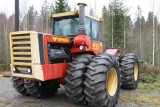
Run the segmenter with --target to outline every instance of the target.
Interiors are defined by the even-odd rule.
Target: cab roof
[[[79,11],[77,10],[73,11],[61,13],[51,14],[50,13],[49,18],[57,19],[55,18],[61,18],[69,16],[74,16],[79,15]],[[99,22],[103,22],[103,19],[101,18],[97,18],[90,15],[84,15],[89,18],[90,18]]]

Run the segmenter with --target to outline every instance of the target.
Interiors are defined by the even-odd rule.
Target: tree
[[[141,9],[139,5],[138,5],[137,18],[139,31],[139,39],[140,37],[139,42],[140,56],[140,60],[142,60],[142,35],[141,31],[142,33],[141,26],[141,16],[142,18]]]
[[[146,51],[148,54],[146,57],[146,61],[150,63],[153,63],[153,36],[150,35],[153,35],[153,27],[152,29],[153,25],[153,12],[149,12],[148,14],[148,18],[146,24],[147,30],[146,34],[147,32],[146,36],[147,35],[146,47]]]
[[[152,20],[153,22],[152,25],[153,23],[152,28],[152,35],[153,43],[152,47],[153,45],[152,58],[152,64],[155,65],[155,26],[154,13],[154,0],[153,3],[153,8],[152,6],[153,10],[152,13],[153,11],[152,18],[153,16]]]
[[[5,69],[8,70],[10,69],[9,64],[10,66],[10,49],[9,51],[10,46],[9,33],[14,31],[15,30],[14,27],[15,20],[14,22],[15,18],[15,15],[13,14],[9,16],[7,22],[6,30],[5,34],[6,32],[5,38],[5,42],[6,44],[4,48],[5,48],[5,64],[7,65]]]
[[[159,43],[159,38],[158,35],[159,37],[158,30],[158,26],[159,28],[158,24],[158,20],[156,16],[155,15],[154,19],[155,33],[155,65],[159,66],[159,45],[158,47]]]
[[[124,17],[124,42],[123,40],[124,44],[124,53],[129,52],[131,51],[131,47],[130,43],[131,43],[129,40],[129,35],[131,35],[132,28],[131,17],[126,15]]]
[[[157,42],[156,41],[157,45],[157,59],[156,57],[157,61],[157,66],[160,67],[160,24],[157,25],[157,30],[156,28],[157,33],[156,36],[157,34],[156,38]]]
[[[2,64],[6,63],[5,62],[5,48],[4,48],[6,44],[5,40],[6,32],[5,34],[6,30],[7,22],[7,17],[5,13],[0,13],[0,34],[1,32],[0,37],[0,68],[2,68],[1,65]]]
[[[89,13],[91,16],[95,16],[92,8],[91,8]]]
[[[142,44],[142,12],[140,6],[138,5],[136,13],[136,17],[135,20],[137,21],[135,21],[133,29],[134,33],[133,33],[135,37],[134,36],[135,41],[134,39],[135,44],[134,42],[134,48],[136,49],[134,49],[136,53],[140,60],[142,60],[142,51],[143,53]],[[137,48],[138,47],[140,48]]]
[[[124,38],[123,40],[124,31],[123,33],[124,29],[124,21],[125,13],[125,9],[122,2],[119,0],[114,0],[111,5],[112,5],[113,9],[112,7],[113,11],[113,32],[114,30],[113,35],[113,37],[114,47],[118,48],[119,46],[122,50],[123,48],[123,44],[124,40],[123,42]]]
[[[1,32],[0,37],[0,71],[3,70],[9,70],[10,59],[9,44],[9,33],[12,31],[14,31],[14,15],[12,15],[8,17],[7,17],[5,13],[0,13],[0,34]]]
[[[54,10],[53,8],[53,13],[59,13],[66,12],[71,10],[68,4],[67,0],[56,0],[55,3]]]
[[[70,11],[70,8],[68,4],[67,0],[56,0],[54,4],[56,5],[51,4],[50,6],[49,3],[48,4],[47,0],[45,0],[41,10],[41,15],[40,13],[39,21],[37,22],[42,23],[40,24],[42,25],[41,32],[45,32],[50,33],[52,32],[52,19],[49,19],[48,16],[49,14],[60,13]]]
[[[48,16],[50,9],[49,2],[48,4],[47,0],[44,0],[44,2],[41,9],[40,14],[39,20],[41,24],[41,28],[42,26],[41,31],[44,32],[48,32],[48,25],[49,27],[48,22]]]
[[[111,20],[110,22],[111,18],[111,14],[109,10],[108,11],[105,5],[102,10],[102,17],[104,21],[105,22],[101,23],[101,40],[103,41],[104,49],[111,47]]]
[[[141,55],[141,60],[144,60],[145,55],[147,54],[145,50],[146,50],[145,42],[146,40],[146,34],[144,33],[148,32],[146,30],[146,22],[143,16],[142,15],[140,22],[141,20],[141,53],[140,51]]]
[[[37,17],[38,13],[36,10],[35,11],[33,6],[30,6],[27,14],[28,18],[28,23],[27,27],[28,25],[28,30],[34,30],[35,26],[35,21]]]
[[[131,21],[130,17],[126,15],[127,11],[128,10],[124,7],[122,2],[119,1],[121,0],[114,0],[114,2],[113,2],[109,5],[109,9],[107,11],[107,9],[104,5],[102,12],[102,16],[104,20],[104,22],[101,26],[101,29],[102,37],[101,37],[104,42],[104,46],[106,46],[108,48],[112,47],[124,49],[126,45],[126,36],[129,34],[127,34],[129,29],[127,27],[131,28],[130,27],[130,23],[131,25],[130,21]]]
[[[23,0],[25,1],[21,2],[19,9],[20,8],[19,10],[20,12],[19,16],[20,14],[20,19],[19,17],[20,21],[19,19],[20,23],[19,22],[20,26],[19,24],[20,29],[19,27],[20,31],[24,31],[28,30],[28,19],[27,15],[28,11],[28,0]]]

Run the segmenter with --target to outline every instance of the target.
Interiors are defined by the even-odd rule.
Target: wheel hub
[[[118,83],[117,73],[115,69],[113,68],[111,68],[108,74],[108,80],[106,81],[109,81],[105,83],[107,83],[106,86],[107,90],[108,88],[108,92],[110,96],[114,96],[116,92]]]
[[[138,77],[138,65],[136,63],[134,66],[134,80],[137,81]]]

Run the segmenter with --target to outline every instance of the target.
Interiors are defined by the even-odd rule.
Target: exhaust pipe
[[[83,3],[79,3],[77,4],[79,7],[79,34],[86,34],[86,31],[84,23],[85,17],[85,6],[87,6],[87,4]]]
[[[19,31],[19,0],[15,0],[15,31]]]

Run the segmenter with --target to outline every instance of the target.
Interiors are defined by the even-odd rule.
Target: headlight
[[[31,73],[31,69],[26,70],[29,72],[27,73]]]
[[[84,49],[84,46],[81,45],[79,48],[81,51]]]
[[[13,68],[14,73],[16,70],[16,68]]]

